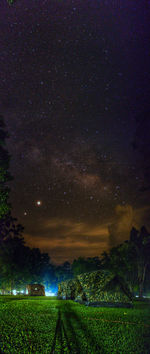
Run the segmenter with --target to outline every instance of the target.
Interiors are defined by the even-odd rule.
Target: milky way
[[[28,245],[47,251],[54,262],[61,263],[66,260],[71,261],[79,256],[91,257],[99,255],[110,247],[128,238],[132,226],[139,228],[144,224],[150,229],[149,180],[150,175],[149,166],[150,147],[149,140],[150,118],[149,93],[150,84],[149,55],[149,32],[150,10],[149,3],[145,1],[139,4],[135,1],[83,1],[75,0],[70,1],[18,0],[12,7],[2,0],[0,6],[0,24],[1,32],[0,45],[1,55],[0,59],[1,85],[0,96],[1,108],[10,136],[7,146],[11,156],[11,170],[14,180],[11,184],[11,201],[14,215],[25,228],[24,236]]]

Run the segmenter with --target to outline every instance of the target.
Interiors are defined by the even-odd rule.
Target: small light
[[[45,295],[48,296],[55,296],[56,294],[54,292],[50,291],[45,291]]]
[[[41,201],[38,200],[36,203],[39,207],[41,205]]]

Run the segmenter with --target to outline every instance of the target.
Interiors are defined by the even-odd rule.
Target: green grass
[[[134,308],[100,308],[87,307],[71,301],[56,300],[56,298],[46,297],[10,296],[0,296],[0,348],[3,353],[45,353],[79,353],[83,354],[106,353],[139,353],[150,354],[150,304],[142,303],[138,302],[134,304]]]

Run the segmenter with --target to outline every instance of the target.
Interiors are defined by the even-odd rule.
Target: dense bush
[[[127,303],[131,302],[131,299],[122,287],[121,283],[119,281],[111,272],[107,271],[94,271],[96,272],[87,273],[79,275],[75,279],[68,281],[63,282],[59,285],[58,294],[59,298],[65,299],[80,300],[90,302],[88,303],[95,302],[109,302],[114,303],[118,302]]]

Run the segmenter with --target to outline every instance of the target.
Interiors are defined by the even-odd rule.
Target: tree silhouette
[[[107,269],[113,273],[118,278],[124,289],[125,290],[129,293],[133,295],[135,286],[137,285],[137,268],[135,262],[135,251],[128,241],[126,241],[118,246],[111,248],[108,255],[107,251],[102,254],[102,268]]]
[[[7,2],[11,5],[17,0],[7,0]]]
[[[142,226],[140,232],[133,227],[130,233],[130,239],[121,244],[113,248],[109,251],[109,255],[106,251],[102,255],[102,265],[104,269],[108,269],[118,276],[121,282],[128,288],[131,293],[134,293],[134,289],[138,287],[139,293],[139,297],[142,298],[143,296],[143,292],[145,279],[146,271],[150,265],[150,234],[144,226]]]
[[[8,182],[13,179],[9,172],[9,165],[10,157],[6,149],[5,150],[6,140],[9,136],[7,132],[5,130],[5,126],[4,121],[2,116],[0,116],[0,219],[5,217],[10,211],[10,205],[8,201],[9,196],[9,192],[10,190],[8,186]]]
[[[139,162],[143,172],[144,178],[144,183],[142,188],[141,189],[142,192],[150,190],[150,145],[149,141],[150,123],[150,110],[148,110],[143,112],[136,116],[136,128],[134,140],[132,144],[133,149],[138,153],[139,157]]]
[[[145,277],[146,272],[147,268],[150,263],[150,234],[145,227],[146,226],[142,226],[141,230],[139,231],[134,228],[132,228],[130,235],[130,241],[129,241],[134,249],[135,249],[135,263],[137,267],[138,279],[139,293],[139,297],[142,298],[143,296],[143,292]]]

